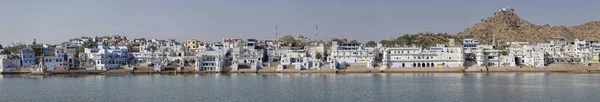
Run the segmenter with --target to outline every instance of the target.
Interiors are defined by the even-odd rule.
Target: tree
[[[361,43],[356,40],[351,40],[350,43],[359,44]]]
[[[377,45],[377,43],[373,41],[368,41],[370,42],[365,43],[365,46],[370,47],[376,47]]]
[[[1,54],[10,54],[12,53],[8,50],[2,50],[0,53]]]
[[[140,43],[136,43],[138,42],[134,43],[133,42],[132,46],[140,46]]]
[[[507,54],[508,56],[509,52],[505,50],[504,50],[500,52],[501,54],[506,56]]]
[[[318,53],[314,56],[318,59],[322,59],[322,54],[320,53]]]
[[[329,41],[328,42],[325,46],[328,47],[332,45],[332,41],[333,43],[334,41],[338,43],[347,43],[347,39],[333,38]]]
[[[278,39],[278,41],[284,44],[285,45],[297,46],[300,45],[298,41],[291,35],[285,35],[285,36]]]
[[[134,57],[132,53],[129,53],[128,58],[129,56],[128,61],[129,64],[134,64],[134,65],[138,63],[135,61],[134,62]]]
[[[227,57],[231,57],[231,51],[228,50],[225,55]]]

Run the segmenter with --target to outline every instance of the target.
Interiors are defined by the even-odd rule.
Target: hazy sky
[[[278,25],[280,36],[287,34],[315,37],[315,24],[319,25],[319,39],[326,40],[332,37],[340,37],[362,41],[387,39],[407,33],[426,32],[424,31],[456,33],[479,22],[480,19],[490,16],[500,8],[508,6],[515,9],[519,16],[536,24],[565,25],[577,25],[593,20],[600,20],[600,0],[457,0],[0,0],[0,44],[6,45],[11,42],[23,42],[30,43],[35,37],[39,42],[52,43],[58,43],[74,37],[118,34],[127,36],[131,39],[140,37],[151,38],[175,38],[181,41],[189,39],[197,39],[203,41],[220,41],[223,37],[271,39],[275,38],[275,25]]]

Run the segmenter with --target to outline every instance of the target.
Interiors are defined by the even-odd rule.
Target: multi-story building
[[[47,71],[53,71],[57,68],[65,68],[66,71],[66,68],[64,64],[63,66],[64,62],[63,57],[57,56],[44,56],[44,66],[45,66]]]
[[[525,60],[527,61],[524,63],[530,66],[537,67],[545,67],[547,63],[546,64],[547,58],[544,53],[543,51],[539,51],[542,49],[535,48],[528,54],[530,54]]]
[[[255,70],[257,70],[261,68],[262,66],[262,60],[264,53],[263,54],[262,50],[252,50],[244,49],[237,47],[239,48],[234,48],[232,52],[233,59],[232,60],[232,70],[237,70],[243,65],[250,67],[250,69]]]
[[[20,65],[20,61],[18,60],[13,60],[12,55],[0,55],[0,72],[7,72],[17,70],[17,69]]]
[[[463,66],[464,60],[463,55],[463,51],[462,47],[447,47],[443,44],[436,44],[438,45],[431,47],[428,51],[420,47],[398,47],[384,48],[383,53],[384,51],[382,62],[383,60],[383,64],[382,68],[392,67],[393,68],[400,68],[409,67],[407,68],[416,67],[459,67]]]
[[[191,51],[195,51],[197,49],[201,46],[201,42],[197,40],[193,39],[191,40],[186,41],[186,48]]]
[[[588,41],[584,40],[575,39],[574,43],[575,47],[575,56],[576,58],[580,58],[580,60],[585,61],[583,60],[587,61],[591,56],[592,58],[591,54],[590,43]]]
[[[591,63],[600,63],[600,43],[598,42],[594,43],[591,44],[592,49],[591,47],[592,51],[592,56],[590,60],[588,61]]]
[[[478,65],[481,66],[498,66],[502,65],[501,62],[501,50],[496,50],[492,47],[494,46],[486,45],[479,45],[476,51],[476,60]]]
[[[477,46],[479,45],[479,41],[478,40],[470,39],[463,39],[463,50],[464,50],[463,52],[467,54],[475,54],[476,49],[477,51]]]
[[[220,51],[206,51],[204,52],[198,56],[197,57],[195,69],[197,71],[212,71],[221,72],[225,66],[223,65],[225,65],[224,60],[225,62],[225,55]]]
[[[149,60],[147,59],[150,59],[152,57],[151,52],[130,52],[133,57],[133,63],[140,63],[138,64],[147,63],[151,63],[147,61]]]
[[[28,47],[21,49],[20,53],[19,54],[19,55],[21,59],[21,66],[28,67],[32,67],[36,62],[36,57],[35,53],[33,49],[29,47]]]
[[[128,63],[129,56],[128,54],[128,50],[126,46],[99,46],[96,48],[86,48],[85,51],[89,58],[93,60],[95,67],[90,69],[91,70],[106,70],[116,68],[120,68],[121,65],[124,65]]]
[[[309,55],[307,51],[302,49],[303,50],[288,50],[281,56],[280,65],[278,65],[278,70],[282,70],[284,67],[285,66],[294,66],[295,69],[303,70],[304,69],[320,69],[320,61],[310,56]]]
[[[378,49],[366,49],[362,46],[359,44],[347,43],[341,44],[336,42],[332,42],[332,47],[331,45],[330,51],[331,51],[328,58],[328,62],[329,60],[333,68],[346,68],[347,65],[353,66],[356,65],[361,66],[365,66],[368,68],[374,68],[375,60],[375,59],[379,54],[379,53]]]
[[[244,47],[245,49],[252,50],[257,50],[255,49],[258,45],[258,40],[256,39],[247,39],[246,43]]]
[[[549,60],[549,53],[548,55],[546,51],[550,51],[552,50],[547,50],[552,48],[548,48],[544,49],[544,46],[540,46],[535,44],[514,44],[509,48],[510,56],[514,56],[515,61],[515,65],[523,65],[537,67],[543,67],[547,65],[550,61]]]

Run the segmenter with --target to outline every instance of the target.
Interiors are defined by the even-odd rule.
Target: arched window
[[[402,63],[402,67],[405,67],[405,63]]]

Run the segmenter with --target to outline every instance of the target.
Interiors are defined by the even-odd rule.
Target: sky
[[[338,38],[356,39],[365,42],[371,40],[376,42],[409,33],[428,32],[444,32],[452,34],[462,31],[504,7],[513,8],[519,16],[535,24],[563,25],[568,26],[577,25],[596,20],[600,20],[600,5],[600,0],[455,0],[0,0],[0,44],[5,45],[13,42],[30,43],[35,39],[40,43],[56,44],[75,37],[88,36],[121,35],[127,36],[129,39],[138,38],[176,39],[180,41],[191,39],[211,42],[220,41],[224,38],[243,38],[276,39],[275,26],[277,26],[278,37],[289,34],[294,36],[301,35],[327,41],[333,37]],[[316,24],[319,28],[319,36],[316,37]]]

